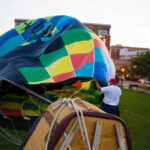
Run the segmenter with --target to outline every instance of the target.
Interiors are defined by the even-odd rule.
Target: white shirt
[[[104,97],[103,102],[106,104],[116,106],[119,104],[119,100],[121,95],[121,90],[118,86],[114,85],[109,85],[111,86],[103,87],[101,88],[101,92],[104,93]]]

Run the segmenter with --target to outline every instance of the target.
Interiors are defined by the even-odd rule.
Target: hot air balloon
[[[84,81],[91,80],[92,78],[96,78],[100,81],[102,85],[107,85],[109,80],[115,76],[115,68],[113,63],[109,55],[108,50],[96,34],[92,31],[86,27],[78,20],[72,17],[61,15],[63,16],[56,16],[48,17],[37,19],[27,21],[27,22],[17,26],[13,29],[4,34],[0,38],[0,76],[1,80],[5,81],[12,82],[13,85],[18,83],[25,86],[29,86],[33,85],[31,89],[36,89],[37,85],[48,84],[48,89],[53,89],[61,88],[65,85],[69,85],[74,82],[79,80]],[[61,91],[48,91],[49,98],[56,100]],[[27,108],[26,105],[29,106],[27,102],[22,106],[22,100],[17,100],[20,101],[20,106],[12,109],[18,111],[19,107]],[[8,109],[10,109],[15,105],[11,104],[12,100],[9,100],[11,106],[10,108],[2,109],[2,111],[10,115],[13,112],[8,113]],[[7,92],[6,88],[9,87],[5,85],[4,91],[0,93],[2,95]],[[41,95],[43,93],[43,89],[40,88],[37,92]],[[11,98],[7,98],[2,103],[8,103],[8,99],[12,99],[12,94]],[[91,103],[95,98],[88,98]],[[14,91],[12,86],[8,91]],[[90,82],[85,86],[91,87]],[[23,111],[19,110],[21,117]],[[80,95],[84,96],[85,100],[85,94],[81,93]],[[82,82],[82,87],[86,84]],[[26,111],[24,114],[28,114]]]
[[[17,26],[0,37],[0,69],[1,89],[6,86],[5,90],[1,91],[0,104],[1,112],[1,116],[11,117],[13,119],[11,114],[15,112],[15,116],[23,116],[25,120],[30,120],[32,116],[36,117],[41,115],[52,102],[62,97],[75,98],[74,95],[92,103],[99,103],[99,99],[100,93],[93,88],[94,86],[92,79],[95,78],[99,81],[102,86],[108,85],[108,81],[115,76],[115,68],[107,49],[98,36],[94,32],[83,25],[80,21],[73,17],[61,15],[62,16],[53,16],[31,20]],[[14,92],[18,96],[8,95],[6,94]],[[25,91],[23,95],[21,91],[18,92],[19,88]],[[38,98],[34,98],[30,95],[33,95]],[[26,96],[30,96],[32,98],[26,98]],[[78,89],[83,89],[79,91]]]
[[[74,18],[67,16],[52,16],[54,17],[49,17],[32,20],[30,20],[26,23],[18,26],[4,34],[0,38],[0,76],[15,82],[23,84],[33,84],[50,83],[54,83],[63,81],[74,78],[96,78],[106,83],[107,84],[109,80],[115,76],[115,70],[114,65],[110,57],[107,49],[97,35],[82,24],[81,22]]]

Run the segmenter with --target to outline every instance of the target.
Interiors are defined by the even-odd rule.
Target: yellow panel
[[[26,116],[23,116],[24,120],[31,120],[31,118]]]
[[[51,32],[52,35],[57,29],[56,26]]]
[[[35,82],[29,82],[29,84],[34,84],[47,83],[53,83],[54,82],[52,78],[44,80],[43,81]]]
[[[87,40],[89,41],[82,41],[73,43],[65,46],[66,47],[69,54],[73,54],[86,53],[91,52],[93,49],[93,41],[91,40]]]
[[[85,90],[89,90],[90,88],[91,81],[87,81],[89,82],[82,82],[82,89]]]
[[[46,67],[46,69],[50,74],[52,77],[53,77],[60,74],[71,72],[73,71],[72,64],[71,64],[69,56],[66,56],[58,60],[52,64],[50,66]]]
[[[21,45],[23,46],[25,46],[31,43],[27,42],[23,44]]]
[[[22,105],[21,103],[17,102],[11,102],[5,101],[1,101],[0,104],[1,108],[4,109],[12,109],[16,110],[17,109],[21,109]]]
[[[90,33],[93,39],[100,39],[96,34],[92,33]]]
[[[37,111],[31,110],[25,110],[23,111],[24,115],[31,116],[39,116],[41,114],[39,109],[38,111],[36,110]]]

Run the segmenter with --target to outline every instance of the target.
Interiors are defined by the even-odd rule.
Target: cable
[[[44,97],[29,89],[25,87],[24,86],[14,82],[10,80],[0,76],[0,79],[2,79],[20,88],[24,90],[37,97],[42,100],[47,102],[51,104],[53,102],[48,99]]]

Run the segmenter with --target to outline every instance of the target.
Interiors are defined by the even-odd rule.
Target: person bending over
[[[104,94],[104,96],[103,100],[100,107],[100,108],[106,112],[114,115],[120,116],[119,113],[119,111],[118,106],[121,94],[122,93],[120,88],[117,85],[117,80],[114,78],[109,81],[110,85],[106,87],[101,87],[97,80],[93,80],[95,81],[95,83],[97,90],[102,91],[100,92]]]

